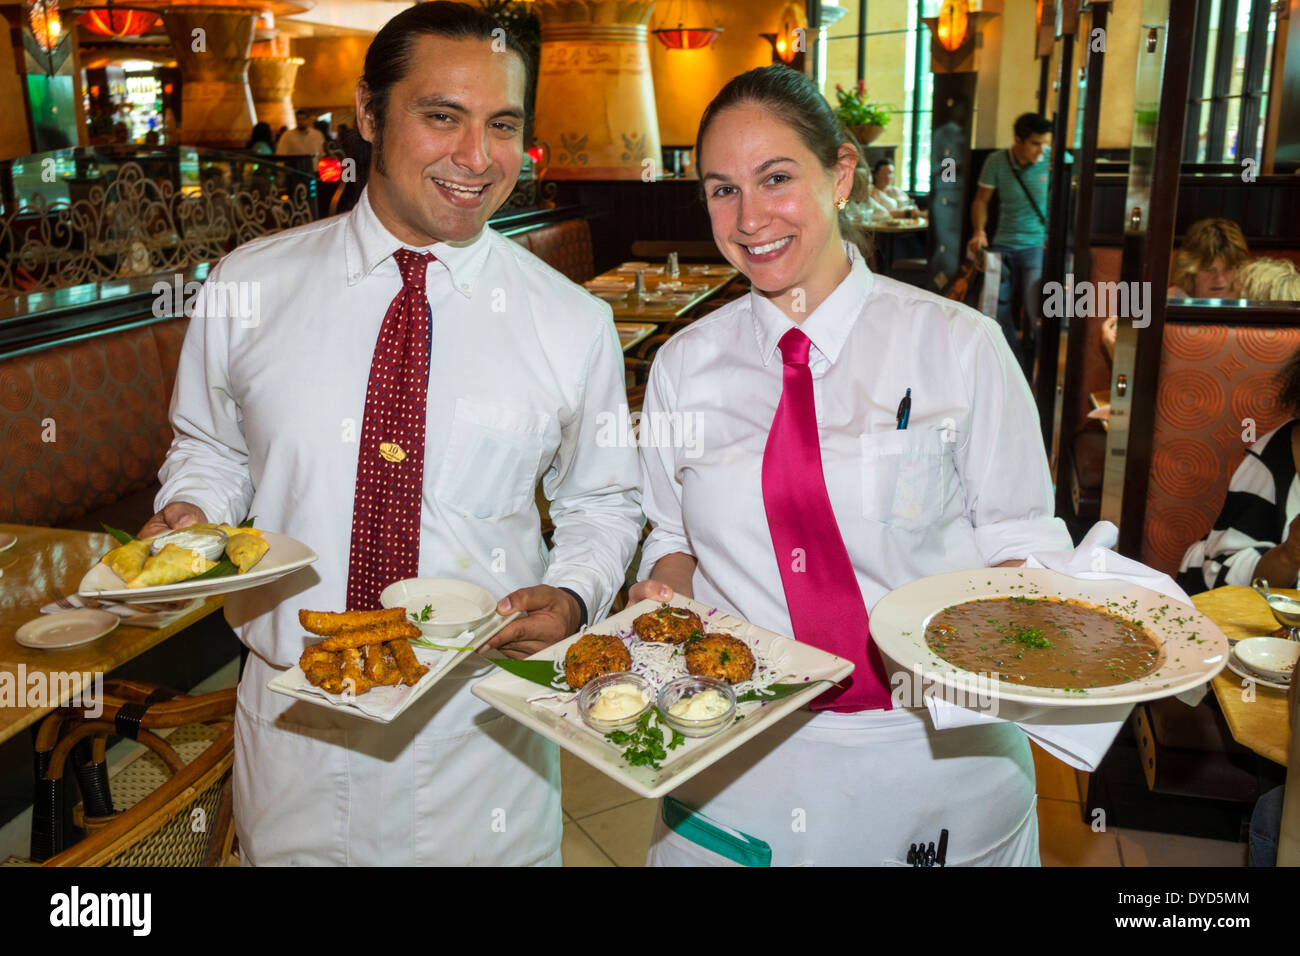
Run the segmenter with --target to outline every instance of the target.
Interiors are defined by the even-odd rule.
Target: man
[[[310,123],[310,113],[303,108],[295,111],[296,128],[284,132],[280,137],[275,150],[275,155],[311,155],[314,168],[325,151],[326,140],[321,130]]]
[[[494,22],[467,4],[421,3],[398,14],[373,39],[357,94],[358,131],[371,147],[366,188],[353,211],[241,246],[214,268],[207,287],[258,290],[256,315],[204,292],[183,347],[171,416],[177,436],[161,472],[160,510],[141,536],[196,520],[237,521],[245,517],[310,544],[321,558],[307,570],[226,598],[226,614],[251,650],[241,681],[236,726],[235,813],[242,852],[253,864],[558,864],[561,827],[558,748],[473,698],[468,685],[492,666],[472,656],[391,724],[377,724],[274,694],[265,686],[313,642],[298,625],[296,611],[375,607],[382,585],[414,575],[463,578],[504,597],[497,610],[529,612],[490,642],[511,657],[527,657],[606,614],[635,548],[641,524],[635,450],[597,447],[598,419],[625,403],[621,354],[608,307],[484,224],[511,193],[523,161],[527,67],[516,44],[494,53]],[[547,556],[533,494],[539,478],[551,503],[555,547]]]
[[[977,194],[972,207],[973,235],[968,245],[971,255],[977,257],[985,247],[1001,255],[1002,265],[998,307],[998,319],[1014,354],[1027,371],[1033,368],[1033,328],[1039,317],[1040,306],[1034,291],[1042,273],[1043,249],[1047,236],[1047,213],[1050,153],[1047,140],[1053,124],[1035,113],[1025,113],[1015,121],[1013,145],[1008,150],[995,152],[988,157],[979,176]],[[1013,291],[1018,295],[1029,316],[1023,356],[1017,333],[1013,310]],[[999,218],[997,232],[991,247],[985,231],[989,200],[996,191],[999,198]]]

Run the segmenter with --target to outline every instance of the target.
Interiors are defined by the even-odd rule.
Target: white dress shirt
[[[870,272],[850,244],[851,273],[798,327],[807,335],[827,491],[868,610],[888,592],[917,578],[1072,547],[1063,522],[1053,516],[1052,488],[1032,397],[997,325],[978,311]],[[1033,774],[1026,738],[1015,725],[1002,724],[959,736],[933,730],[923,709],[798,715],[697,776],[673,795],[715,821],[770,844],[773,864],[902,864],[909,841],[937,839],[940,827],[953,828],[952,861],[1015,864],[1037,861]],[[694,597],[779,634],[793,633],[762,497],[761,474],[765,443],[783,390],[783,360],[777,342],[795,323],[765,298],[752,292],[685,328],[661,348],[649,374],[642,429],[666,413],[689,416],[695,442],[641,447],[644,510],[654,529],[644,544],[639,576],[646,579],[659,559],[676,551],[695,556]],[[710,854],[658,823],[649,861],[660,864],[716,862]],[[907,387],[912,389],[909,427],[898,431],[895,413]],[[790,826],[795,812],[807,817],[807,831]]]
[[[799,326],[812,342],[810,358],[827,490],[868,609],[890,590],[924,576],[1022,558],[1033,550],[1063,550],[1071,546],[1064,524],[1055,516],[1051,482],[1032,397],[994,322],[964,306],[871,272],[849,245],[851,273]],[[793,633],[762,500],[761,471],[764,448],[782,391],[781,335],[796,325],[767,299],[753,292],[687,327],[662,347],[651,370],[644,402],[646,420],[667,412],[694,416],[699,448],[642,447],[643,507],[654,528],[644,546],[639,576],[646,578],[658,559],[675,551],[693,555],[698,562],[694,583],[696,597],[781,634]],[[896,429],[896,411],[907,388],[912,388],[909,428]]]
[[[321,131],[313,126],[303,130],[295,128],[286,130],[280,137],[275,150],[275,155],[311,155],[314,162],[320,160],[325,148],[325,138]]]
[[[378,220],[364,193],[355,210],[241,246],[215,267],[194,312],[180,359],[171,417],[176,436],[162,470],[158,506],[180,499],[200,506],[211,521],[236,522],[253,515],[258,527],[299,538],[320,554],[317,563],[267,586],[227,595],[226,616],[255,655],[240,686],[241,710],[263,739],[288,720],[282,713],[292,701],[264,690],[273,669],[293,665],[309,640],[297,621],[298,609],[344,610],[359,446],[372,355],[386,311],[402,285],[392,253],[402,245]],[[478,584],[497,596],[540,583],[571,588],[584,598],[591,621],[604,616],[623,581],[641,529],[635,452],[629,447],[600,447],[598,419],[626,405],[622,357],[609,306],[488,227],[466,244],[435,243],[426,277],[432,329],[418,574],[457,578]],[[371,786],[375,801],[417,801],[397,822],[428,818],[427,794],[405,793],[419,777],[397,775],[390,756],[363,770],[363,735],[378,726],[299,704],[290,717],[310,728],[283,749],[304,755],[289,771],[301,777],[323,763],[320,773],[352,781],[334,815],[317,823],[338,834],[348,862],[503,861],[471,845],[466,855],[409,855],[410,834],[398,827],[380,841],[363,828],[378,815],[348,809]],[[389,742],[418,734],[421,741],[457,740],[498,715],[469,694],[467,679],[492,666],[474,657],[430,693],[430,707],[403,724],[379,726]],[[341,855],[278,847],[298,819],[272,813],[277,801],[295,802],[269,785],[244,794],[244,824],[262,814],[275,839],[263,835],[261,861],[340,862]],[[530,769],[501,755],[478,763],[486,783],[509,790],[513,772]],[[553,549],[547,554],[534,495],[539,480],[552,503]],[[270,744],[245,750],[245,760],[267,779],[275,774]],[[342,745],[309,757],[304,740],[339,730]],[[558,779],[558,752],[548,743],[534,779]],[[475,824],[453,820],[437,826],[444,850],[457,826],[477,837]],[[558,849],[559,813],[542,828]],[[522,841],[524,823],[509,828]]]

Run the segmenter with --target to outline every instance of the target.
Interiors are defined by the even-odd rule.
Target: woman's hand
[[[648,599],[664,602],[670,601],[674,594],[673,588],[662,582],[650,579],[635,583],[629,590],[628,601],[629,605]]]

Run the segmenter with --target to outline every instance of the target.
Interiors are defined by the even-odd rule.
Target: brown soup
[[[1116,685],[1135,680],[1155,670],[1162,660],[1159,642],[1140,624],[1096,607],[1066,599],[1013,597],[974,600],[949,607],[931,617],[925,633],[927,646],[946,661],[970,672],[996,674],[1004,681],[1042,687],[1076,689]]]

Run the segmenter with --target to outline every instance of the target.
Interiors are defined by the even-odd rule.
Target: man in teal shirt
[[[1032,370],[1032,331],[1040,317],[1035,288],[1041,276],[1044,246],[1047,235],[1047,206],[1050,182],[1048,137],[1052,128],[1050,121],[1034,113],[1020,115],[1014,125],[1014,143],[1009,149],[996,151],[988,157],[978,179],[978,192],[972,208],[973,235],[967,247],[976,258],[985,247],[1001,255],[1002,267],[998,309],[998,318],[1012,351],[1028,372]],[[1022,355],[1012,311],[1013,290],[1018,288],[1033,325],[1026,335],[1026,357]],[[987,221],[989,200],[996,190],[998,195],[999,217],[997,232],[991,245],[984,230]]]

